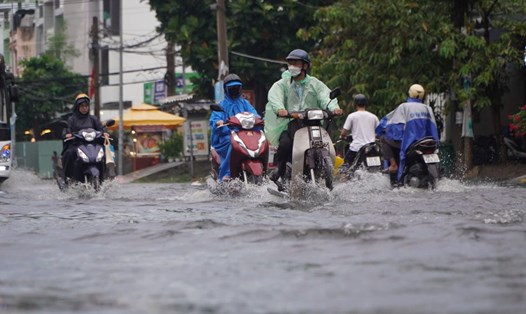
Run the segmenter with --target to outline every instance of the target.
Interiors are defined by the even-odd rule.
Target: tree
[[[256,107],[261,113],[266,102],[266,93],[273,82],[280,78],[280,69],[284,65],[277,63],[261,61],[260,59],[283,60],[291,50],[302,47],[307,50],[315,46],[316,38],[302,40],[296,35],[300,28],[313,23],[313,13],[321,6],[330,4],[335,1],[311,0],[307,6],[294,0],[251,1],[247,0],[227,1],[227,22],[230,71],[239,75],[244,81],[247,89],[254,89],[256,93]],[[181,48],[180,53],[187,64],[200,74],[195,93],[212,99],[213,95],[212,83],[218,76],[216,17],[216,12],[213,8],[214,0],[149,0],[150,5],[156,12],[157,18],[161,22],[160,31],[165,33],[167,40],[175,42]],[[258,57],[259,60],[239,56],[231,51]]]
[[[419,1],[407,0],[344,0],[317,11],[316,16],[318,23],[299,32],[303,38],[320,38],[320,43],[316,63],[320,64],[318,74],[334,85],[340,85],[347,94],[343,96],[350,100],[353,93],[362,92],[371,98],[375,112],[382,116],[406,98],[407,87],[416,82],[424,85],[428,93],[446,92],[455,96],[459,103],[468,101],[477,110],[491,106],[501,108],[500,99],[508,84],[507,72],[510,64],[521,64],[526,40],[526,24],[524,20],[526,9],[522,0],[473,0],[469,1],[449,0],[438,1],[428,0]],[[490,38],[490,29],[502,31],[498,37]],[[495,131],[500,133],[500,119],[496,118]],[[501,112],[495,109],[495,115],[499,117]]]
[[[73,103],[75,95],[81,91],[85,92],[87,88],[87,78],[69,71],[63,62],[48,53],[19,62],[24,69],[22,77],[17,81],[20,91],[20,101],[16,104],[17,122],[16,127],[18,128],[16,133],[20,140],[24,140],[24,131],[31,129],[39,133],[40,126],[48,123],[57,118],[62,114],[70,111],[68,105]],[[34,134],[38,139],[41,134]]]

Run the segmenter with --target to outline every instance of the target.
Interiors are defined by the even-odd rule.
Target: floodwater
[[[234,198],[212,196],[205,187],[186,184],[107,184],[98,196],[80,187],[61,194],[53,181],[39,179],[27,172],[17,170],[0,188],[0,313],[253,313],[526,313],[526,189],[488,183],[469,185],[453,180],[443,179],[434,192],[407,188],[391,190],[386,178],[379,174],[364,174],[362,180],[337,184],[334,190],[295,202],[270,195],[266,190],[267,186],[249,188],[244,195]]]

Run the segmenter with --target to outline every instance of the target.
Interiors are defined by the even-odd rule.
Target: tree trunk
[[[502,131],[501,114],[501,105],[497,100],[492,103],[492,108],[494,120],[494,131],[496,138],[498,153],[498,158],[499,162],[503,162],[507,161],[506,146],[505,148]]]
[[[469,137],[465,137],[463,138],[464,148],[463,146],[464,154],[464,164],[466,171],[472,170],[473,166],[473,138]]]

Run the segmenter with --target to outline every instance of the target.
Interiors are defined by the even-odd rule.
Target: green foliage
[[[58,117],[61,113],[68,112],[67,105],[72,103],[77,92],[87,90],[87,79],[77,74],[70,72],[65,66],[64,62],[49,54],[43,54],[43,55],[20,61],[20,64],[24,69],[22,77],[17,80],[20,91],[20,101],[16,104],[17,122],[17,135],[22,136],[25,130],[35,128],[52,120]]]
[[[226,1],[226,9],[228,50],[271,60],[283,60],[292,49],[299,48],[310,50],[320,41],[300,32],[301,27],[314,24],[314,14],[318,8],[335,2],[327,0],[311,0],[308,5],[292,0],[251,1],[245,0]],[[168,39],[181,46],[181,54],[186,64],[190,66],[200,74],[200,80],[197,84],[196,94],[212,98],[213,94],[212,84],[218,75],[216,17],[216,11],[210,8],[216,0],[149,0],[150,6],[154,9],[161,24],[160,29]],[[242,57],[229,53],[229,72],[237,73],[244,81],[246,89],[254,89],[259,98],[259,106],[263,106],[266,101],[266,92],[273,82],[280,78],[280,69],[283,65]]]
[[[182,156],[183,151],[184,139],[182,134],[177,132],[173,132],[170,137],[162,143],[159,144],[160,151],[162,155],[166,158],[178,158]]]
[[[342,86],[344,100],[350,101],[353,94],[360,92],[370,97],[373,105],[370,109],[380,115],[387,113],[408,96],[406,92],[411,83],[423,84],[427,92],[453,92],[461,102],[469,98],[477,109],[497,103],[507,83],[506,66],[511,63],[521,64],[526,40],[526,24],[524,20],[526,9],[522,0],[469,0],[473,14],[481,17],[483,32],[475,31],[475,23],[467,12],[463,18],[464,33],[454,25],[453,15],[457,14],[456,1],[412,0],[342,0],[330,6],[319,9],[316,14],[317,23],[298,32],[305,38],[321,40],[316,56],[314,72],[330,86]],[[489,42],[488,34],[483,28],[507,30],[499,37]]]

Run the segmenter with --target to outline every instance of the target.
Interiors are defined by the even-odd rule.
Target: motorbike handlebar
[[[321,110],[327,114],[327,118],[332,118],[339,115],[337,115],[335,114],[329,110],[323,109],[307,109],[309,110],[300,111],[288,112],[288,114],[284,116],[281,116],[277,115],[278,118],[298,119],[300,120],[305,118],[307,114],[308,111],[313,110]]]

